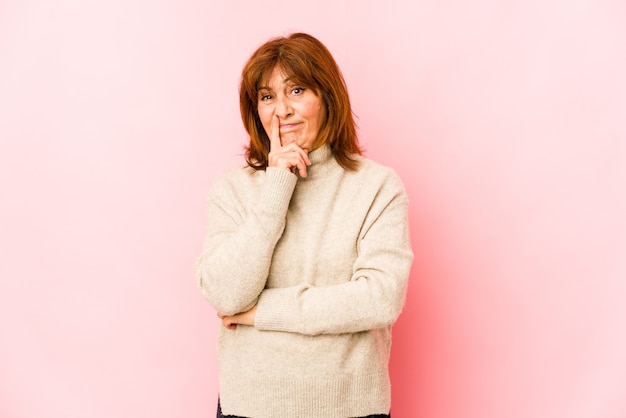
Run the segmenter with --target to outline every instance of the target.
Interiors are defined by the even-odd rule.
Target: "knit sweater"
[[[410,245],[407,212],[408,199],[402,183],[393,170],[356,155],[361,164],[356,172],[344,170],[336,161],[327,144],[309,154],[311,164],[304,179],[286,170],[271,167],[257,171],[247,167],[230,170],[217,179],[210,191],[208,202],[208,229],[203,251],[195,266],[200,290],[218,312],[228,315],[244,312],[257,305],[254,327],[239,325],[233,331],[220,326],[218,342],[219,388],[223,414],[257,418],[337,418],[389,413],[391,400],[388,370],[392,325],[402,310],[413,253]]]

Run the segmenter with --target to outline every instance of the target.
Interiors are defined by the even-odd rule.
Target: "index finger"
[[[282,144],[280,138],[280,125],[278,116],[273,116],[272,118],[269,135],[270,143],[270,152],[275,151],[281,148]]]

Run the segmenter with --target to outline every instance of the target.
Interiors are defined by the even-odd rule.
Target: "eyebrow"
[[[259,86],[258,88],[257,86],[257,91],[264,90],[262,89],[269,90],[273,90],[268,86]],[[293,77],[288,77],[284,79],[283,78],[283,82],[287,83],[291,81]]]

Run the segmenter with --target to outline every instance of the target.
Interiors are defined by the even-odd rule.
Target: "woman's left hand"
[[[255,313],[257,307],[256,305],[249,310],[245,312],[230,316],[225,315],[218,312],[217,315],[222,321],[222,325],[227,328],[232,330],[236,329],[237,324],[252,326],[254,326]]]

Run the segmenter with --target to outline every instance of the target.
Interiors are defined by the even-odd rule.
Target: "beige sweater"
[[[228,172],[215,182],[208,199],[208,229],[204,249],[197,263],[197,276],[201,291],[219,313],[230,314],[244,312],[258,303],[254,327],[239,325],[235,331],[219,327],[218,354],[221,405],[224,414],[256,418],[338,418],[390,413],[390,386],[388,370],[392,325],[402,310],[412,257],[407,216],[407,198],[402,182],[392,170],[360,157],[360,168],[356,172],[345,171],[337,163],[327,145],[311,152],[307,178],[300,178],[286,170],[270,168],[263,172],[242,167]]]

